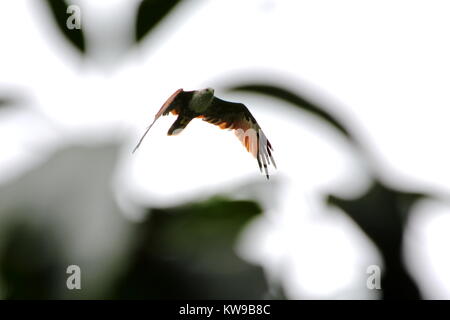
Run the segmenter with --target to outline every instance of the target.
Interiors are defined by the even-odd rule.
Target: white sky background
[[[250,226],[244,235],[239,250],[248,259],[262,263],[272,276],[282,280],[290,298],[367,298],[365,267],[370,264],[382,264],[375,248],[344,214],[321,203],[319,195],[328,192],[350,197],[363,193],[367,185],[367,177],[359,158],[343,139],[314,119],[275,100],[250,95],[226,94],[217,87],[216,95],[225,99],[242,101],[248,106],[273,144],[279,169],[268,183],[259,175],[256,161],[249,156],[231,132],[222,131],[201,121],[193,121],[181,135],[169,138],[165,135],[174,117],[160,118],[135,156],[130,156],[130,151],[165,99],[179,87],[191,90],[219,84],[221,79],[231,80],[237,75],[251,79],[254,74],[281,74],[297,81],[286,85],[335,102],[329,106],[338,115],[351,115],[351,121],[376,160],[383,178],[398,187],[410,188],[426,186],[446,195],[450,189],[450,151],[447,146],[450,93],[447,87],[450,82],[449,3],[445,1],[375,1],[349,0],[333,1],[267,0],[187,1],[163,22],[143,46],[127,55],[117,65],[114,54],[105,56],[101,49],[125,46],[135,0],[79,1],[86,34],[97,46],[92,49],[97,61],[83,64],[52,28],[44,10],[32,0],[26,1],[1,1],[0,6],[0,36],[2,43],[0,66],[0,86],[28,90],[32,96],[23,104],[37,113],[18,112],[0,117],[0,182],[10,179],[66,143],[96,143],[116,137],[127,137],[115,186],[121,195],[153,205],[166,205],[183,202],[201,194],[205,197],[221,192],[230,192],[234,186],[261,180],[275,197],[262,199],[268,214]],[[437,202],[418,205],[415,209],[406,238],[406,256],[427,298],[450,298],[450,259],[448,251],[449,204]],[[54,125],[50,130],[46,127],[42,115],[52,120]],[[100,35],[109,33],[115,35],[100,42]]]

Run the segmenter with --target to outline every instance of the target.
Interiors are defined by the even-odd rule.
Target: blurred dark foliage
[[[6,289],[5,295],[2,291],[2,297],[13,299],[83,298],[95,296],[88,280],[81,282],[87,287],[80,291],[69,291],[66,287],[66,267],[71,264],[77,264],[88,274],[96,262],[91,256],[82,261],[71,249],[76,241],[70,234],[74,232],[81,239],[88,239],[92,225],[96,224],[96,219],[101,219],[101,226],[109,231],[119,230],[124,220],[115,202],[114,195],[110,189],[110,180],[115,168],[118,155],[118,147],[116,143],[92,147],[70,146],[56,151],[48,156],[47,161],[36,166],[14,179],[0,185],[0,271],[1,290]],[[96,246],[102,242],[102,237],[96,236]]]
[[[357,140],[351,134],[347,128],[334,116],[329,113],[322,107],[303,96],[285,89],[282,85],[263,83],[251,83],[226,88],[230,91],[236,91],[247,92],[265,95],[279,99],[289,103],[297,107],[302,110],[312,114],[322,120],[349,139],[353,143],[357,143]]]
[[[65,281],[64,274],[60,271],[65,269],[58,243],[52,236],[51,230],[46,229],[42,226],[35,226],[25,221],[16,221],[9,224],[9,228],[7,236],[3,239],[2,250],[0,256],[0,280],[2,284],[3,294],[3,299],[54,299],[58,297],[57,293],[57,289],[65,285]]]
[[[382,273],[382,286],[384,299],[420,299],[419,290],[410,276],[402,260],[402,247],[403,233],[404,229],[410,209],[419,200],[421,200],[427,196],[421,193],[412,193],[404,192],[390,188],[375,180],[371,188],[364,195],[357,199],[347,200],[331,195],[327,197],[327,202],[340,208],[372,239],[379,249],[385,264],[385,268]]]
[[[429,196],[424,194],[407,192],[387,187],[377,178],[376,172],[370,172],[371,176],[374,176],[371,187],[366,194],[357,199],[345,200],[332,195],[327,195],[327,202],[340,208],[356,223],[377,246],[384,260],[385,268],[382,273],[383,299],[420,299],[420,292],[406,269],[402,257],[402,242],[404,230],[411,207],[415,202]],[[304,97],[299,93],[294,93],[277,84],[271,83],[249,83],[228,88],[231,91],[244,91],[267,95],[287,102],[304,111],[311,113],[348,138],[350,142],[357,146],[357,151],[363,153],[364,149],[359,147],[359,141],[350,132],[345,125],[319,105]]]
[[[244,226],[253,218],[261,214],[261,208],[253,201],[235,201],[217,197],[203,202],[188,204],[177,207],[161,209],[148,209],[149,219],[136,227],[137,241],[127,267],[116,287],[116,294],[112,297],[123,299],[146,299],[150,298],[169,299],[261,299],[267,294],[268,288],[261,268],[247,263],[237,256],[234,249],[236,238]]]
[[[22,104],[28,100],[28,97],[26,93],[21,90],[16,88],[7,87],[3,87],[1,88],[0,89],[0,109],[2,108],[17,107],[17,106]]]
[[[86,50],[85,39],[82,29],[68,29],[66,23],[69,16],[67,12],[67,8],[69,7],[69,3],[64,0],[44,0],[50,10],[51,13],[58,28],[68,41],[83,54],[84,54]]]
[[[135,33],[136,41],[139,42],[152,31],[155,26],[166,17],[181,0],[142,0],[139,6],[137,14],[136,22],[136,26]]]
[[[12,102],[9,98],[5,97],[0,97],[0,108],[12,105]]]
[[[204,201],[165,208],[148,208],[144,222],[132,223],[122,217],[109,184],[118,156],[118,144],[90,147],[71,146],[56,151],[47,161],[0,188],[0,214],[4,225],[8,226],[6,232],[1,229],[0,256],[0,279],[3,299],[78,299],[82,298],[143,299],[198,299],[203,298],[226,299],[242,299],[283,298],[282,290],[269,290],[262,268],[245,262],[235,252],[236,241],[240,233],[251,220],[259,216],[262,210],[256,202],[214,197]],[[80,262],[79,257],[68,249],[72,246],[64,242],[72,238],[67,234],[73,232],[89,240],[82,240],[88,245],[90,241],[103,242],[120,235],[120,230],[127,230],[126,236],[132,239],[127,245],[126,253],[121,255],[119,265],[106,265],[100,268],[102,272],[118,268],[106,282],[99,282],[106,289],[98,291],[95,287],[100,284],[87,279],[96,264],[103,263],[102,259],[91,255]],[[68,264],[80,265],[82,272],[82,290],[67,290],[66,285]],[[90,225],[101,220],[102,235],[92,237],[89,231]]]
[[[164,19],[182,0],[142,0],[138,7],[135,24],[135,41],[139,42],[149,35],[156,25]],[[68,16],[67,9],[70,4],[64,0],[44,0],[48,7],[54,19],[54,21],[59,30],[64,36],[76,49],[84,55],[86,52],[86,44],[84,35],[82,29],[68,29],[66,25]]]

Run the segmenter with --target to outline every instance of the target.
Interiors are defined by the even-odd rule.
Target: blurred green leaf
[[[143,0],[140,4],[138,10],[136,24],[136,31],[135,35],[136,39],[136,43],[140,41],[165,17],[181,0]]]
[[[62,262],[62,254],[59,245],[50,229],[42,226],[40,228],[24,221],[15,221],[8,226],[8,232],[2,240],[2,249],[0,253],[0,278],[2,285],[2,298],[7,299],[55,299],[58,295],[58,289],[62,287],[65,283],[65,279],[64,266]],[[14,212],[19,215],[21,212]]]
[[[379,249],[384,261],[385,269],[382,273],[382,287],[384,299],[420,299],[420,294],[418,289],[413,280],[410,276],[402,260],[402,245],[404,228],[411,208],[416,202],[428,196],[421,193],[404,192],[387,187],[379,181],[375,181],[367,193],[356,199],[348,200],[339,198],[333,195],[329,195],[327,201],[331,204],[342,209],[345,213],[355,221],[359,226],[373,241]]]
[[[115,202],[114,194],[110,187],[110,179],[116,166],[119,144],[111,140],[109,143],[95,146],[69,145],[48,155],[47,160],[0,186],[0,216],[2,220],[0,227],[0,297],[42,299],[46,298],[67,299],[95,299],[102,298],[111,279],[110,273],[115,268],[109,257],[119,255],[122,249],[108,243],[119,243],[123,236],[122,231],[129,225],[123,218],[122,212]],[[82,270],[82,290],[68,290],[66,286],[67,276],[66,267],[76,263]],[[90,242],[89,238],[96,240],[88,250],[73,250],[74,244],[81,240]],[[99,221],[100,225],[92,224],[93,220]]]
[[[346,126],[330,114],[317,104],[298,94],[290,91],[275,84],[251,83],[227,88],[231,91],[241,91],[261,94],[277,98],[294,105],[304,111],[311,113],[327,123],[346,137],[353,143],[357,144],[357,140],[349,131]]]
[[[45,0],[45,2],[48,6],[51,12],[56,24],[58,28],[69,42],[77,48],[80,52],[84,54],[86,50],[85,44],[85,40],[84,35],[82,29],[69,29],[67,26],[67,20],[70,15],[66,12],[69,5],[66,0]]]
[[[216,197],[203,202],[163,209],[149,209],[150,219],[137,228],[135,233],[138,239],[134,253],[129,259],[129,264],[117,286],[116,298],[137,299],[259,299],[264,297],[268,289],[262,269],[249,264],[236,255],[234,248],[237,236],[244,226],[261,212],[261,208],[253,201],[235,201]]]
[[[14,103],[13,102],[10,98],[4,97],[0,97],[0,108],[10,106]]]

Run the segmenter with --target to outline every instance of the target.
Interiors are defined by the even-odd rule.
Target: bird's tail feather
[[[146,130],[142,137],[141,138],[138,143],[135,147],[132,152],[133,153],[138,149],[145,137],[157,119],[156,117],[154,120]]]

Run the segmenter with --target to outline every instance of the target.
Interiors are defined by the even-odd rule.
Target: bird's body
[[[188,103],[188,108],[195,112],[200,114],[206,110],[210,107],[213,101],[214,97],[214,90],[210,88],[207,88],[207,89],[195,91],[192,95],[192,98],[189,104]]]
[[[168,135],[175,135],[180,133],[189,123],[193,118],[200,118],[212,124],[217,125],[222,129],[234,129],[236,135],[241,141],[246,148],[257,159],[261,172],[263,168],[267,178],[269,178],[267,166],[271,164],[276,168],[272,155],[272,147],[254,118],[244,104],[225,101],[214,96],[214,90],[210,88],[201,90],[187,91],[179,89],[166,101],[156,115],[154,120],[142,137],[133,152],[138,148],[151,127],[160,116],[166,115],[170,112],[179,116],[169,129]]]

